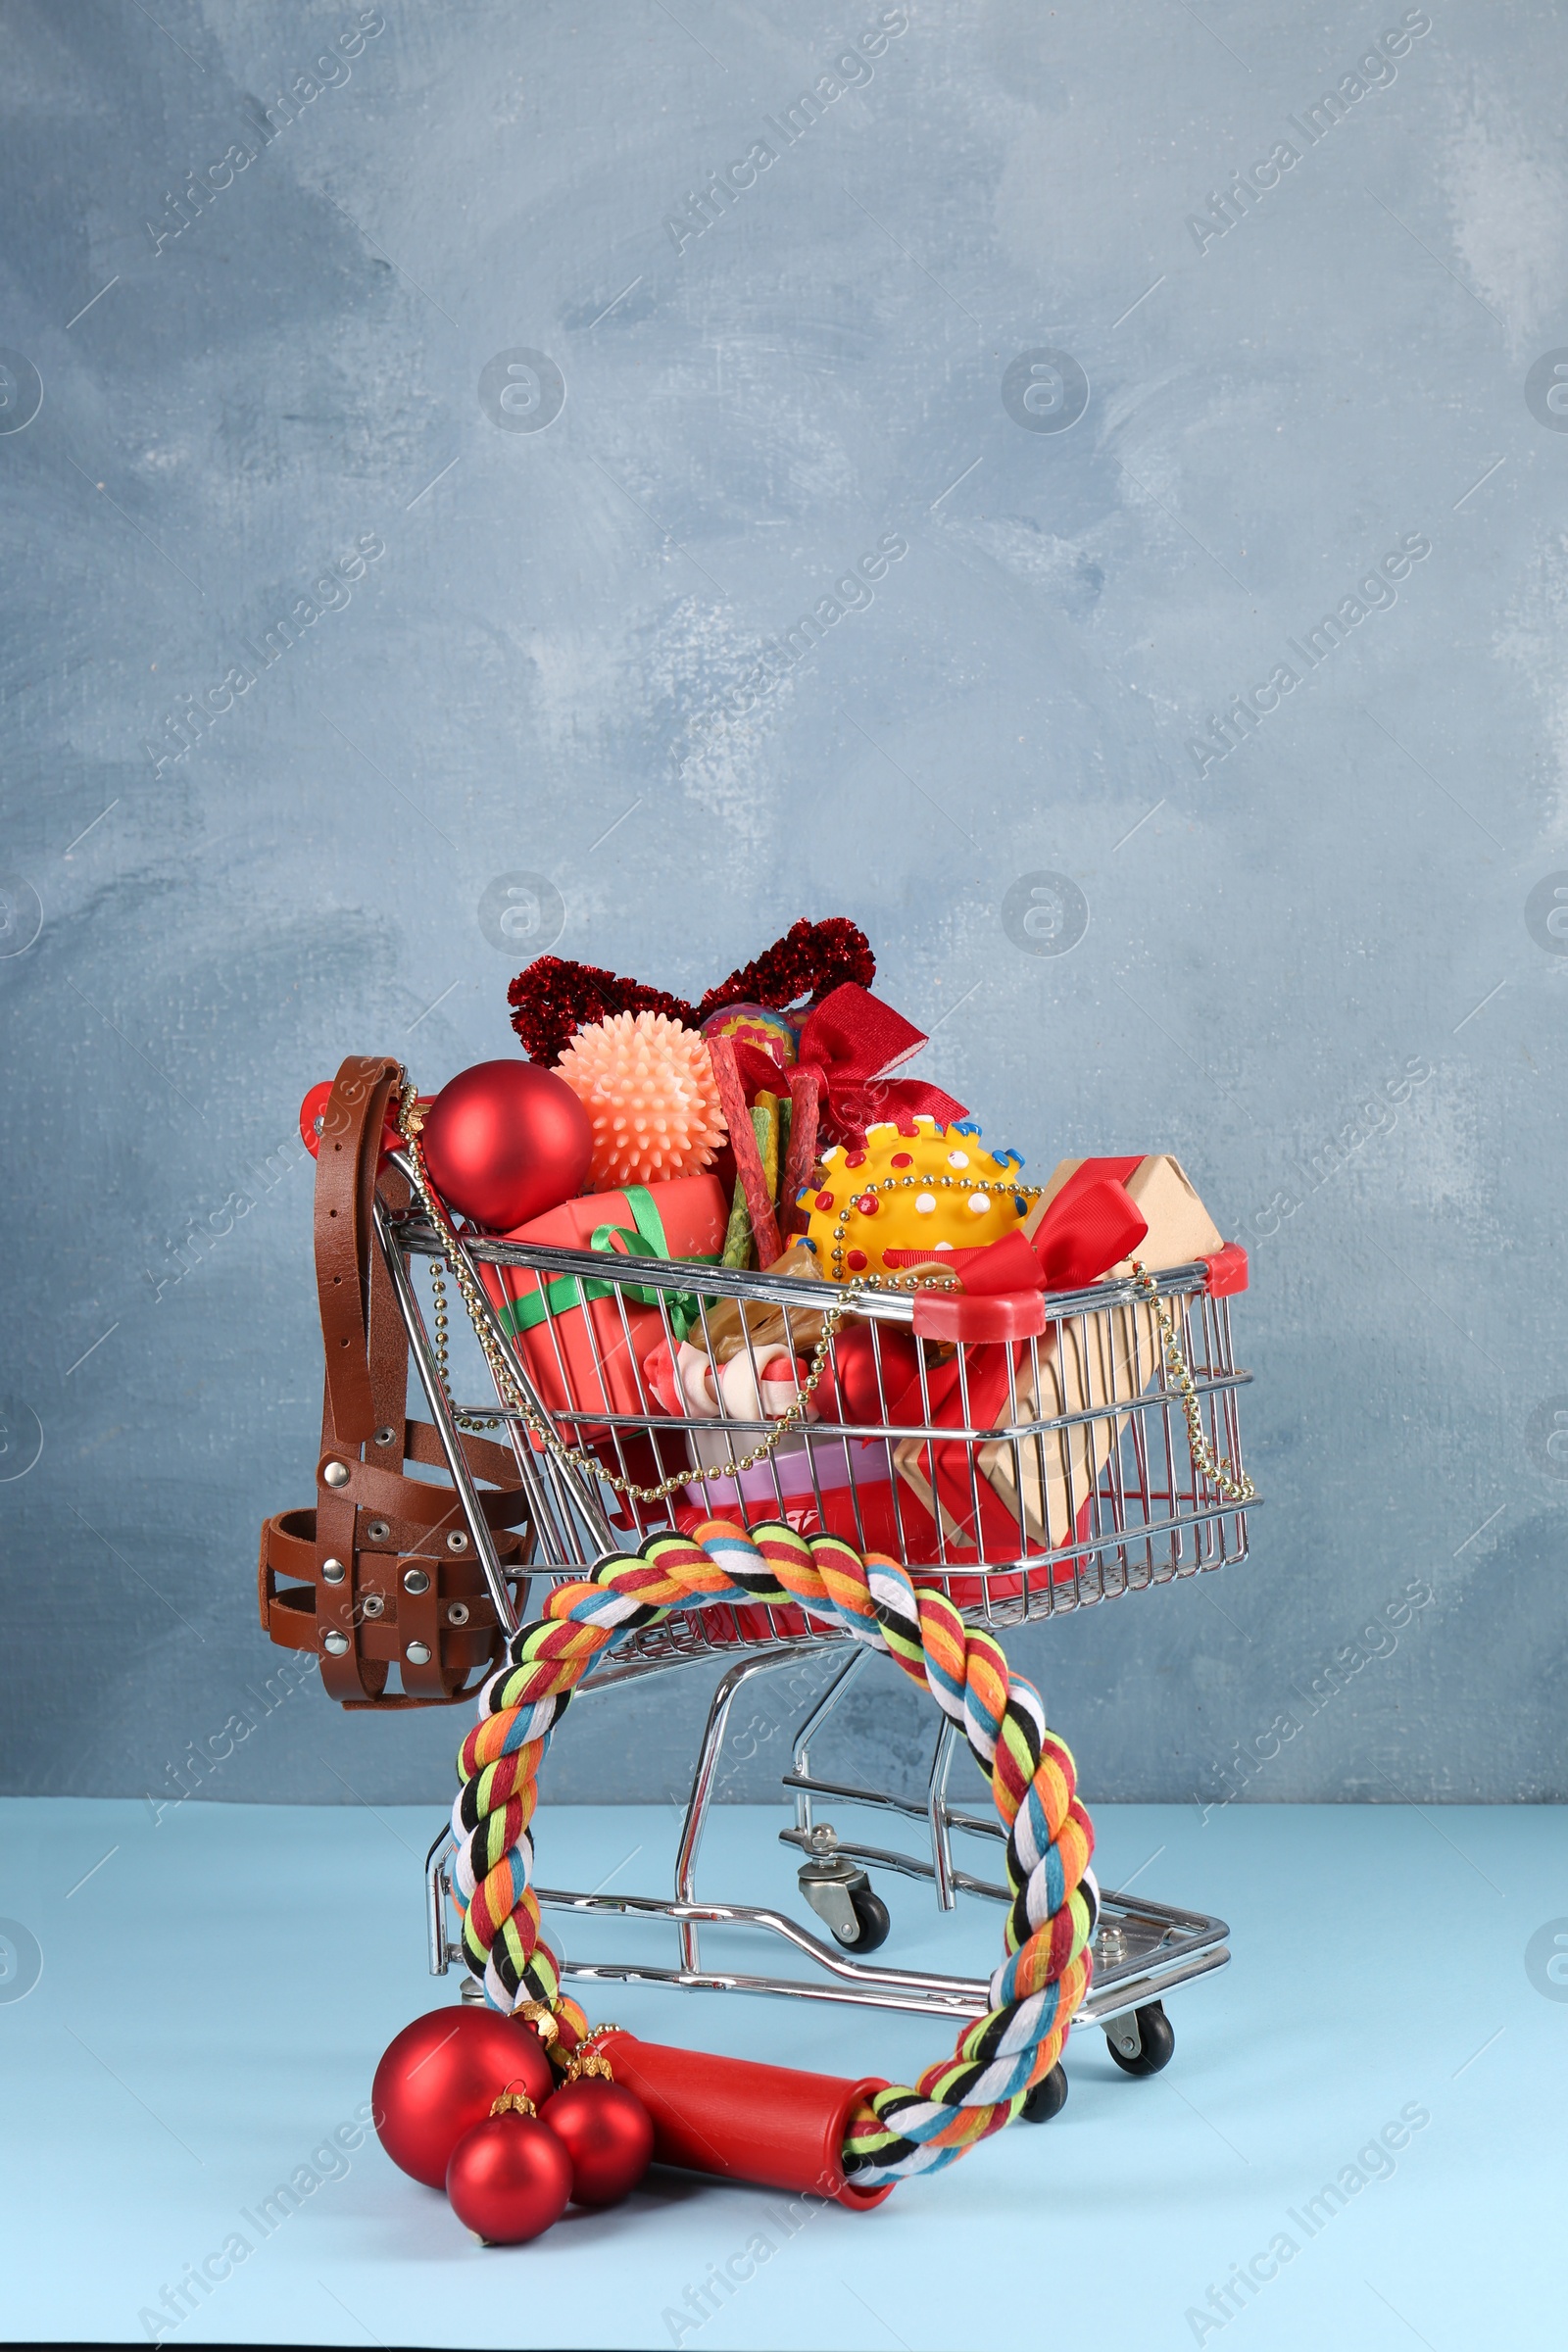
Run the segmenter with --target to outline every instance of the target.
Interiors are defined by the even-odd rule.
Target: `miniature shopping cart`
[[[516,1631],[528,1588],[499,1551],[465,1452],[465,1433],[499,1428],[511,1447],[527,1509],[526,1575],[560,1583],[659,1530],[717,1517],[780,1521],[900,1556],[913,1579],[945,1591],[969,1622],[1005,1631],[1196,1576],[1246,1556],[1251,1490],[1242,1465],[1230,1297],[1247,1285],[1245,1252],[1045,1296],[1013,1311],[1014,1418],[990,1428],[971,1421],[961,1304],[927,1290],[825,1283],[701,1264],[532,1246],[459,1233],[407,1151],[391,1154],[412,1192],[406,1211],[374,1199],[374,1230],[471,1543],[501,1627]],[[925,1880],[945,1913],[962,1896],[1006,1904],[1008,1890],[984,1869],[984,1841],[1004,1842],[1001,1826],[949,1802],[956,1730],[943,1722],[919,1800],[825,1777],[812,1765],[829,1719],[866,1664],[866,1649],[791,1607],[726,1604],[696,1608],[631,1634],[579,1687],[585,1692],[714,1661],[722,1666],[700,1744],[668,1896],[536,1889],[542,1907],[585,1918],[670,1922],[674,1964],[564,1957],[566,1979],[776,1995],[974,2020],[992,2005],[986,1980],[896,1968],[872,1960],[891,1924],[872,1880]],[[789,1773],[800,1892],[824,1935],[778,1910],[699,1896],[697,1863],[738,1693],[756,1678],[787,1672],[799,1691],[803,1661],[829,1675],[795,1730]],[[1173,2051],[1162,1996],[1227,1962],[1225,1922],[1132,1895],[1100,1890],[1092,1991],[1079,2016],[1103,2028],[1113,2059],[1131,2076],[1158,2072]],[[659,1345],[710,1344],[713,1322],[739,1305],[754,1417],[667,1409],[643,1371]],[[812,1417],[805,1394],[782,1419],[768,1416],[748,1315],[782,1315],[785,1350],[822,1370],[841,1414],[848,1386],[876,1407],[858,1421]],[[495,1381],[497,1402],[460,1406],[449,1392],[447,1278],[454,1278]],[[431,1972],[463,1957],[451,1917],[450,1835],[432,1845],[425,1870]],[[949,1335],[958,1399],[938,1422],[924,1370],[912,1403],[902,1376],[913,1337]],[[764,1933],[788,1947],[792,1975],[753,1975],[715,1964],[711,1942],[732,1927]],[[840,1824],[865,1810],[916,1827],[916,1845],[872,1843]],[[961,1482],[919,1498],[922,1449],[942,1446]],[[1032,2093],[1028,2113],[1043,2120],[1066,2095],[1059,2068]],[[506,1303],[521,1287],[535,1303],[524,1347]],[[858,1331],[858,1384],[837,1376]],[[433,1325],[420,1300],[419,1269],[434,1286]]]

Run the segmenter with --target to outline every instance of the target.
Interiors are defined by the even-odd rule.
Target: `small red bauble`
[[[539,2235],[561,2217],[573,2191],[572,2164],[564,2144],[539,2118],[506,2109],[484,2119],[466,2132],[452,2153],[446,2176],[447,2194],[460,2220],[483,2239],[496,2244],[521,2244]]]
[[[424,1117],[421,1141],[426,1167],[437,1190],[453,1208],[492,1232],[508,1232],[583,1193],[591,1163],[593,1132],[587,1111],[570,1087],[553,1071],[529,1061],[503,1059],[480,1063],[455,1077],[435,1098]]]
[[[550,2097],[555,2079],[542,2044],[529,2027],[476,2006],[441,2009],[415,2020],[394,2038],[379,2061],[372,2087],[372,2117],[384,2149],[400,2168],[430,2187],[442,2187],[457,2140],[489,2114],[493,2101],[514,2081],[537,2105]]]
[[[574,2202],[602,2206],[619,2202],[640,2182],[651,2162],[654,2144],[654,2125],[645,2104],[625,2086],[600,2077],[585,2075],[557,2090],[544,2112],[543,2121],[563,2144],[572,2164]]]
[[[863,1322],[845,1327],[835,1339],[836,1378],[832,1358],[825,1366],[813,1398],[823,1420],[871,1425],[883,1419],[883,1403],[890,1410],[918,1375],[921,1358],[919,1345],[911,1332],[885,1322],[879,1326],[883,1398],[878,1398],[876,1349],[871,1327]],[[849,1253],[852,1267],[858,1253]]]

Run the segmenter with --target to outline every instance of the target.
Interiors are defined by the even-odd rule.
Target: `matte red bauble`
[[[442,2187],[457,2140],[489,2115],[492,2102],[514,2082],[538,2105],[550,2097],[555,2080],[544,2048],[530,2028],[477,2006],[441,2009],[415,2020],[394,2038],[379,2061],[372,2087],[372,2117],[384,2149],[400,2168],[430,2187]]]
[[[508,1232],[584,1192],[594,1140],[590,1119],[577,1096],[554,1071],[529,1061],[503,1059],[480,1063],[455,1077],[436,1097],[424,1118],[421,1141],[426,1167],[437,1190],[454,1209],[492,1232]]]
[[[484,2119],[464,2133],[453,2152],[446,2176],[447,2192],[458,2218],[482,2238],[494,2244],[516,2244],[535,2238],[560,2218],[572,2193],[572,2166],[563,2142],[538,2119],[514,2110]]]
[[[566,2083],[555,2093],[542,2119],[565,2148],[572,2166],[574,2202],[603,2206],[618,2202],[637,2185],[651,2164],[655,2129],[646,2106],[631,2090],[613,2082],[588,2075]]]
[[[880,1423],[884,1418],[883,1404],[878,1396],[877,1367],[872,1329],[864,1322],[844,1327],[834,1342],[837,1376],[830,1358],[813,1397],[822,1420],[858,1424]],[[908,1330],[884,1322],[879,1327],[883,1396],[889,1411],[918,1375],[921,1358],[919,1344]]]

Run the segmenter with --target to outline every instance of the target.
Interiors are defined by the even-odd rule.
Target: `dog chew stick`
[[[806,1211],[797,1207],[797,1198],[808,1182],[816,1158],[818,1128],[818,1085],[814,1069],[795,1067],[788,1072],[792,1108],[788,1145],[779,1194],[784,1229],[792,1233],[806,1231],[808,1220]]]
[[[746,1270],[751,1267],[753,1259],[751,1217],[744,1187],[737,1172],[733,1193],[725,1240],[720,1262],[726,1268]]]
[[[776,1203],[780,1154],[779,1097],[766,1091],[760,1091],[751,1108],[751,1119],[769,1198]]]
[[[853,2081],[646,2042],[617,2029],[595,2038],[617,2080],[643,2101],[655,2125],[654,2161],[796,2194],[811,2193],[857,2210],[868,2210],[884,2201],[894,2184],[860,2188],[846,2178],[841,2154],[848,2120],[857,2102],[887,2086],[879,2078]]]
[[[751,1217],[759,1267],[767,1267],[782,1253],[772,1198],[757,1142],[732,1041],[715,1036],[707,1041],[740,1181]]]

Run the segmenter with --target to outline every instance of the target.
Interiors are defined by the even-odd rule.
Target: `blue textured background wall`
[[[155,1792],[272,1671],[251,1597],[257,1522],[310,1493],[318,1391],[298,1098],[349,1049],[398,1053],[426,1087],[510,1045],[504,987],[526,954],[479,916],[501,876],[543,875],[563,902],[562,948],[695,994],[805,911],[853,914],[879,942],[885,994],[936,1032],[925,1064],[1041,1170],[1083,1149],[1173,1148],[1255,1267],[1240,1316],[1260,1513],[1250,1568],[1019,1638],[1096,1794],[1217,1798],[1283,1710],[1302,1729],[1246,1783],[1258,1797],[1560,1795],[1568,1374],[1560,1349],[1563,937],[1548,919],[1566,873],[1568,359],[1567,28],[1533,0],[1150,6],[683,4],[276,7],[6,6],[0,479],[7,508],[4,1017],[6,1787]],[[455,1717],[345,1719],[306,1688],[207,1780],[214,1795],[447,1799]],[[704,1692],[700,1676],[597,1706],[562,1733],[556,1792],[663,1796],[678,1782]],[[908,552],[752,703],[765,649],[889,533]],[[1432,1594],[1402,1635],[1314,1713],[1300,1695],[1368,1616],[1417,1579]],[[1077,884],[1089,927],[1029,942],[1002,919],[1007,891],[1041,871]],[[916,1754],[912,1704],[892,1690],[863,1699],[849,1731]],[[543,408],[501,404],[488,364],[519,349],[547,355]],[[1399,545],[1422,547],[1388,593],[1355,589]],[[354,550],[376,551],[349,589],[315,584]],[[709,220],[689,199],[751,153]]]

